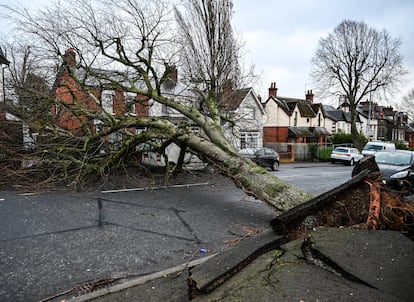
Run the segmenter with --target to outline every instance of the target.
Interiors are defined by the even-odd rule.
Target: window
[[[246,148],[255,148],[259,146],[259,133],[257,132],[241,132],[240,137],[240,147],[241,149]]]
[[[114,132],[109,134],[109,142],[115,150],[117,150],[121,147],[122,143],[122,135],[120,133]]]
[[[255,119],[255,109],[253,108],[245,108],[242,110],[242,114],[243,118],[253,120]]]
[[[164,116],[168,115],[169,112],[168,107],[167,105],[163,104],[162,105],[162,115]]]
[[[294,125],[292,126],[297,126],[298,118],[298,114],[296,110],[294,113]]]
[[[129,115],[136,115],[136,105],[135,103],[136,93],[125,92],[125,103],[126,109],[125,113]]]
[[[93,121],[95,128],[95,133],[97,133],[103,131],[103,127],[104,125],[103,121],[102,121],[98,119],[94,119]]]
[[[318,123],[317,124],[319,128],[321,125],[321,113],[318,113]]]
[[[114,112],[113,107],[114,91],[105,91],[105,89],[102,93],[102,99],[101,101],[102,105],[102,109],[111,114],[115,113]]]

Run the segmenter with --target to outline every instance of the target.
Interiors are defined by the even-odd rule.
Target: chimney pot
[[[312,91],[313,90],[307,90],[305,97],[306,100],[312,103],[313,103],[313,99],[314,95]]]
[[[277,97],[277,91],[276,82],[272,82],[269,89],[269,97]]]

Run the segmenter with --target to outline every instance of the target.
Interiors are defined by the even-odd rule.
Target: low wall
[[[313,160],[309,145],[304,143],[264,143],[264,147],[272,148],[278,152],[280,156],[280,161],[283,163],[289,163],[297,161],[311,161]]]

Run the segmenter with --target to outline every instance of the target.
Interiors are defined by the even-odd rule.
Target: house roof
[[[287,128],[289,132],[289,137],[313,137],[330,136],[329,132],[326,128],[322,127],[295,127],[291,126]]]
[[[291,110],[290,108],[285,101],[277,98],[273,96],[270,96],[263,104],[264,107],[266,107],[267,103],[271,100],[273,100],[281,109],[285,111],[287,115],[292,115]]]
[[[248,94],[250,92],[251,88],[242,88],[244,89],[240,89],[234,90],[226,96],[225,96],[223,101],[222,104],[225,110],[231,111],[237,109]]]
[[[264,111],[263,106],[259,99],[254,92],[253,88],[249,87],[247,88],[237,89],[233,91],[223,98],[223,100],[221,104],[225,111],[232,111],[237,110],[249,94],[252,94],[255,101],[262,112]]]
[[[325,111],[326,117],[330,118],[331,119],[336,122],[341,121],[345,121],[344,113],[343,111],[338,109],[339,110],[327,110]]]
[[[283,97],[278,97],[276,98],[286,103],[290,110],[291,115],[297,105],[299,110],[302,117],[315,117],[316,115],[312,107],[312,103],[306,100],[302,99],[291,98]]]
[[[321,110],[323,115],[325,115],[325,112],[324,105],[320,103],[312,103],[311,106],[313,110],[315,113],[315,114],[320,110]]]
[[[275,101],[281,109],[283,109],[290,117],[297,106],[302,117],[315,117],[317,112],[321,107],[323,111],[323,105],[316,103],[312,103],[307,100],[303,99],[292,98],[286,97],[279,97],[270,96],[263,105],[265,106],[271,100]]]
[[[340,121],[344,121],[350,123],[351,121],[351,112],[345,112],[340,109],[336,109],[338,110],[326,110],[325,113],[326,117],[330,118],[331,119],[336,122]],[[356,117],[356,121],[359,122],[360,122],[359,113]]]

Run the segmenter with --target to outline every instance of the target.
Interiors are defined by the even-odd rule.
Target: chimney
[[[76,67],[76,56],[75,52],[73,48],[68,48],[65,53],[64,56],[64,62],[70,67]]]
[[[228,97],[233,92],[234,88],[233,81],[230,79],[226,79],[223,85],[223,95],[224,97]]]
[[[168,75],[168,78],[172,81],[175,83],[173,84],[177,83],[178,77],[178,73],[177,68],[174,64],[173,66],[170,66],[170,71]]]
[[[269,90],[269,97],[277,97],[277,93],[276,82],[272,82],[270,87]]]
[[[305,96],[306,100],[310,102],[311,103],[313,103],[313,99],[314,95],[312,91],[313,90],[307,90],[307,92]]]
[[[178,74],[177,67],[174,65],[172,65],[167,67],[168,69],[166,70],[167,74],[165,80],[163,84],[167,89],[174,89],[175,85],[176,86],[178,79]]]

